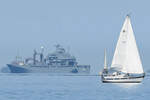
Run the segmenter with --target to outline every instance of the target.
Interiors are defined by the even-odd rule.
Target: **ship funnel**
[[[45,47],[41,46],[41,50],[40,57],[40,62],[43,62],[43,56],[44,48]]]

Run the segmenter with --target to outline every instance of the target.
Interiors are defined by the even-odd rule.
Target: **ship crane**
[[[44,55],[43,56],[44,48],[45,47],[41,46],[41,52],[38,53],[35,49],[34,51],[33,58],[33,64],[35,65],[37,61],[36,58],[38,55],[40,58],[40,63],[44,62],[43,61]]]

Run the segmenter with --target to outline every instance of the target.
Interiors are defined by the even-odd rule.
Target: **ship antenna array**
[[[44,51],[44,46],[41,46],[41,53],[45,52]]]

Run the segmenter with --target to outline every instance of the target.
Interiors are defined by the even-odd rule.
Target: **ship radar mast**
[[[41,53],[45,52],[44,51],[44,46],[41,46]]]

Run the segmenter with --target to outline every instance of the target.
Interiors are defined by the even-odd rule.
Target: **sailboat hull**
[[[139,76],[141,77],[131,77],[117,78],[106,78],[102,77],[102,82],[105,83],[140,83],[144,78],[144,76]]]

